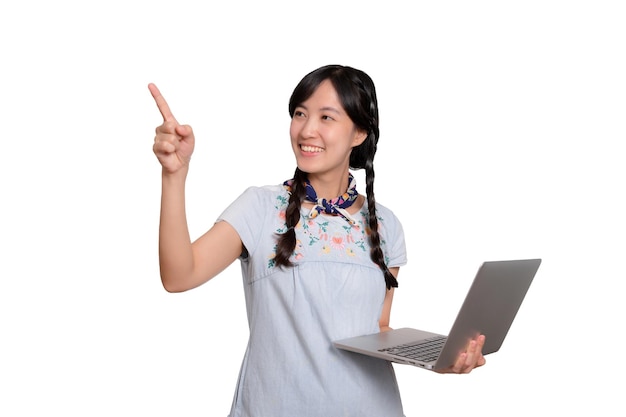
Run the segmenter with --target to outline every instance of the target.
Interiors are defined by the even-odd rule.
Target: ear
[[[357,130],[354,137],[352,147],[356,147],[362,144],[366,139],[369,133],[365,131],[360,129],[357,129]]]

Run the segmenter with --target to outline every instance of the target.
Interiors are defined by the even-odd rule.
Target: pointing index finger
[[[155,84],[151,83],[148,86],[148,87],[163,118],[164,122],[171,121],[177,122],[168,105],[166,101]]]

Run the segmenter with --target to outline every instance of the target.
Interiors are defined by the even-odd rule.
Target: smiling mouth
[[[324,150],[324,149],[319,147],[307,145],[300,145],[300,149],[304,152],[316,153],[323,152]]]

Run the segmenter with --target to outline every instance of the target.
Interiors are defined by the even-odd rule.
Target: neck
[[[311,174],[308,175],[309,181],[317,194],[318,198],[324,198],[329,200],[338,197],[347,191],[349,184],[348,176],[350,172],[346,172],[344,175],[328,177]]]

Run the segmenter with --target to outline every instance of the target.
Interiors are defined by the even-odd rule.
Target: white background
[[[60,1],[4,2],[0,9],[1,202],[0,207],[0,416],[225,416],[229,409],[248,333],[239,267],[235,264],[205,286],[183,294],[167,294],[160,285],[156,252],[161,169],[150,148],[160,116],[146,86],[153,81],[160,87],[180,122],[192,124],[198,140],[188,183],[188,218],[193,237],[198,237],[246,186],[277,183],[290,177],[295,166],[288,140],[288,98],[295,84],[309,71],[330,62],[354,66],[370,73],[378,88],[382,133],[376,161],[376,194],[378,201],[394,210],[405,226],[410,261],[401,271],[392,314],[392,326],[416,325],[446,332],[481,261],[540,256],[544,261],[501,351],[487,357],[487,366],[467,376],[439,375],[408,366],[395,366],[407,415],[619,415],[625,413],[622,401],[625,253],[624,153],[626,96],[626,15],[619,1],[465,1],[415,2],[339,1],[140,2],[126,1],[84,2]]]

